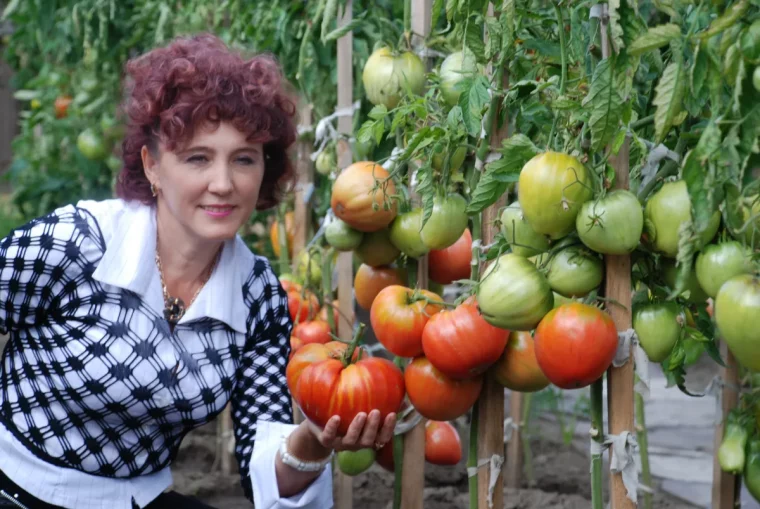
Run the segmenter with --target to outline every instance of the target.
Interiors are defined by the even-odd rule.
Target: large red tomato
[[[318,313],[320,308],[318,299],[313,293],[308,290],[303,290],[300,285],[289,282],[283,282],[283,287],[288,286],[287,294],[290,317],[294,321],[302,322],[313,319]]]
[[[403,357],[414,357],[423,353],[422,340],[423,330],[429,319],[441,310],[442,306],[428,303],[424,300],[414,300],[420,297],[427,298],[433,301],[442,301],[441,297],[426,290],[417,291],[398,285],[393,285],[383,289],[374,300],[371,307],[370,317],[372,328],[378,340],[388,350],[395,355]]]
[[[296,352],[298,350],[304,345],[303,341],[299,338],[295,336],[291,335],[290,340],[291,352],[290,350],[289,361],[293,356]]]
[[[501,385],[514,391],[525,392],[534,392],[542,389],[549,385],[549,380],[539,366],[536,358],[533,337],[529,331],[514,331],[510,334],[508,343],[501,357],[491,369],[495,378]]]
[[[404,374],[407,392],[411,403],[421,415],[429,419],[444,421],[452,420],[466,413],[476,401],[480,393],[483,382],[482,375],[463,380],[455,380],[448,377],[440,371],[426,358],[422,356],[414,359],[406,368]]]
[[[550,311],[539,324],[535,332],[535,353],[540,368],[551,382],[562,389],[575,389],[587,386],[600,378],[614,359],[618,343],[616,327],[611,317],[599,309],[586,304],[575,302],[560,306]]]
[[[388,267],[372,267],[363,263],[357,270],[354,281],[354,291],[357,303],[362,309],[369,311],[374,300],[381,290],[392,285],[404,285],[406,282],[402,273],[399,269]]]
[[[301,322],[294,327],[292,334],[302,340],[303,344],[319,343],[324,344],[331,341],[330,330],[329,324],[327,322],[319,320],[311,320],[309,321]]]
[[[465,229],[461,237],[453,244],[445,249],[429,251],[428,258],[429,278],[434,281],[441,284],[450,284],[454,281],[462,279],[469,279],[471,272],[472,246],[472,236],[469,229]]]
[[[499,359],[507,343],[509,331],[490,325],[479,313],[476,301],[472,297],[452,310],[445,310],[431,317],[425,326],[422,335],[422,347],[427,358],[435,367],[447,376],[454,379],[464,379],[481,374]]]
[[[369,161],[361,161],[353,164],[342,171],[333,184],[331,199],[331,206],[336,216],[354,229],[364,232],[372,232],[380,230],[388,226],[395,217],[397,208],[396,201],[392,197],[396,194],[395,185],[388,172],[379,164]]]
[[[338,332],[340,314],[339,311],[339,300],[334,300],[331,305],[326,305],[321,308],[318,314],[317,319],[328,323],[328,310],[332,308],[334,322],[336,333]]]
[[[404,398],[405,392],[404,376],[396,365],[384,358],[361,356],[358,361],[350,362],[346,359],[348,346],[339,342],[330,342],[325,345],[317,344],[306,345],[297,351],[288,365],[286,373],[288,386],[294,399],[306,417],[318,425],[323,427],[332,416],[337,415],[341,418],[337,435],[344,436],[356,415],[362,412],[368,413],[375,409],[380,410],[382,422],[390,413],[398,411]],[[356,358],[357,349],[352,358]]]
[[[462,457],[462,449],[460,437],[455,427],[448,422],[430,420],[426,423],[425,436],[425,460],[432,464],[448,466],[455,465],[459,463]]]

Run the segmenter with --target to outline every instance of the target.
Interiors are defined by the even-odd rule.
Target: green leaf
[[[525,163],[538,153],[538,149],[526,135],[518,134],[503,141],[502,147],[499,151],[503,156],[499,159],[487,164],[475,189],[472,193],[471,201],[467,209],[468,214],[478,213],[497,201],[510,183],[517,182],[521,170]]]
[[[705,39],[713,36],[721,32],[730,27],[733,27],[746,12],[749,7],[749,0],[741,0],[734,4],[719,17],[712,22],[706,31],[700,34],[700,38]]]
[[[488,90],[488,81],[484,76],[480,75],[473,80],[470,80],[460,96],[459,101],[459,106],[461,107],[468,132],[471,136],[479,136],[481,131],[481,122],[485,106],[490,102],[490,96]]]
[[[678,58],[666,67],[655,89],[655,97],[652,104],[656,107],[655,114],[655,143],[660,144],[669,132],[677,115],[679,115],[683,107],[683,99],[686,88],[686,81],[681,58]]]
[[[13,97],[17,100],[22,101],[28,101],[37,98],[41,95],[41,91],[37,90],[19,90],[13,93]]]
[[[376,136],[377,125],[379,124],[381,129],[384,130],[384,122],[381,120],[368,120],[363,123],[359,130],[357,136],[357,140],[362,143],[368,143],[372,141]],[[382,131],[381,134],[382,137]]]
[[[485,18],[487,30],[487,36],[485,48],[485,59],[490,60],[498,53],[501,48],[502,29],[501,25],[497,19],[489,16]]]
[[[352,18],[348,23],[341,27],[337,28],[332,31],[328,33],[321,39],[323,43],[334,41],[341,38],[350,32],[362,26],[364,22],[364,14],[362,14],[361,17]]]
[[[383,118],[387,115],[388,111],[386,106],[382,104],[374,106],[370,112],[368,113],[368,117],[374,120],[378,120]]]
[[[447,119],[447,124],[449,128],[453,131],[457,131],[464,122],[463,114],[462,109],[459,105],[455,105],[449,112]]]
[[[670,24],[659,25],[651,28],[645,33],[634,40],[628,49],[629,55],[638,55],[661,47],[666,45],[673,40],[681,36],[681,30],[678,25],[670,23]]]
[[[434,0],[432,7],[431,16],[432,16],[431,21],[431,27],[435,30],[441,13],[444,9],[444,0]]]
[[[338,4],[338,0],[326,0],[325,9],[322,19],[320,36],[323,43],[326,41],[326,37],[331,23],[336,20]]]
[[[537,54],[541,56],[541,57],[554,59],[558,61],[561,59],[561,48],[559,43],[537,39],[528,39],[524,41],[523,46],[527,49],[535,50]]]
[[[697,234],[700,234],[706,230],[708,226],[715,209],[714,199],[710,200],[710,194],[705,184],[707,178],[706,161],[701,161],[697,150],[692,150],[684,157],[682,172],[682,178],[686,182],[692,206],[692,214],[693,226]]]
[[[708,69],[711,67],[711,61],[707,51],[708,50],[702,49],[700,45],[697,45],[696,52],[694,58],[694,63],[691,69],[691,74],[690,76],[693,95],[700,96],[705,87]]]
[[[734,98],[732,109],[735,114],[740,114],[741,106],[741,99],[744,82],[747,73],[744,61],[744,59],[739,59],[738,67],[735,82],[733,96],[733,100]]]
[[[580,108],[581,104],[577,101],[571,99],[565,96],[560,96],[551,103],[552,109],[557,110],[575,110]]]
[[[416,192],[421,198],[423,209],[423,216],[421,228],[425,226],[432,214],[433,208],[433,199],[436,193],[433,185],[434,179],[433,170],[429,162],[417,169],[417,179]]]
[[[623,37],[624,33],[621,24],[621,15],[620,11],[621,7],[621,0],[608,0],[609,25],[610,29],[610,40],[616,52],[619,52],[625,45]],[[635,2],[639,0],[632,0]]]
[[[582,104],[584,106],[590,105],[591,111],[589,122],[592,139],[592,150],[599,151],[610,142],[617,131],[621,120],[623,105],[623,100],[618,91],[613,78],[613,60],[608,58],[600,61],[595,70],[589,91]]]
[[[4,20],[11,16],[18,7],[20,3],[20,0],[11,0],[8,4],[3,11],[2,16],[0,16],[0,20]]]
[[[627,132],[627,128],[622,128],[624,129],[619,130],[614,139],[611,147],[612,153],[616,155],[619,151],[623,144],[626,138]]]
[[[707,340],[703,345],[705,350],[710,357],[712,359],[721,366],[725,367],[726,365],[721,356],[719,348],[716,339],[712,338]]]

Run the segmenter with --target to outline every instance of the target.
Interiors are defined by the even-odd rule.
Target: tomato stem
[[[603,412],[603,378],[600,378],[591,385],[590,393],[591,419],[591,429],[592,439],[599,444],[599,451],[604,441]],[[604,505],[603,498],[602,482],[603,452],[591,454],[591,465],[592,509],[603,509]]]
[[[402,490],[403,468],[404,435],[400,434],[398,435],[394,435],[393,440],[394,479],[394,492],[393,505],[394,509],[401,509]]]
[[[361,341],[363,335],[366,327],[364,323],[360,322],[354,334],[354,336],[346,351],[346,355],[343,361],[344,366],[348,366],[350,364],[355,350]]]
[[[471,411],[471,418],[469,434],[469,441],[467,467],[468,468],[469,509],[478,509],[479,500],[478,499],[478,472],[477,468],[478,458],[478,438],[479,416],[479,406],[477,401]],[[472,475],[469,472],[474,472]]]
[[[637,392],[635,394],[635,407],[636,421],[637,441],[639,445],[641,459],[642,473],[642,480],[645,486],[652,488],[652,480],[649,461],[648,448],[648,439],[645,421],[645,408],[643,396]],[[652,494],[646,490],[644,493],[644,509],[652,509]]]

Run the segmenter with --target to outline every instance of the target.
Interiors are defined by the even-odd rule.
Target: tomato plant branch
[[[478,499],[478,457],[477,459],[478,443],[479,415],[479,405],[476,403],[471,410],[471,419],[469,433],[468,458],[467,461],[468,479],[469,499],[469,509],[478,509],[479,502]]]
[[[642,481],[647,488],[652,488],[652,480],[649,461],[648,448],[648,439],[645,421],[645,411],[644,400],[641,394],[636,391],[635,396],[636,430],[636,435],[639,446],[642,470]],[[652,509],[652,493],[648,491],[644,491],[644,509]]]
[[[655,116],[654,114],[640,119],[632,123],[630,127],[632,131],[633,130],[639,129],[650,125],[654,123]]]
[[[393,449],[394,471],[394,490],[393,505],[394,509],[401,509],[402,491],[403,470],[404,434],[398,434],[393,436]]]
[[[289,245],[287,234],[286,219],[287,204],[283,203],[277,208],[277,223],[279,255],[280,274],[288,273],[290,272]]]
[[[591,457],[591,464],[592,504],[592,509],[603,509],[604,505],[603,500],[603,491],[602,487],[603,479],[602,473],[603,461],[604,424],[603,421],[603,378],[600,378],[591,385],[590,393],[591,419],[591,431],[590,429],[592,440],[597,443],[596,451],[593,451]]]
[[[343,362],[344,366],[348,366],[350,364],[355,350],[361,341],[363,335],[365,330],[366,326],[365,324],[360,322],[354,334],[354,336],[346,351],[346,356]]]
[[[336,333],[336,326],[334,314],[330,308],[333,299],[332,294],[332,285],[333,265],[332,263],[334,251],[332,248],[328,248],[323,254],[322,280],[323,300],[323,307],[327,307],[327,322],[332,333]]]
[[[567,45],[564,27],[564,21],[562,11],[558,3],[553,2],[553,8],[554,8],[557,20],[560,44],[561,64],[561,76],[559,88],[559,94],[560,96],[564,95],[566,87],[568,66],[567,63]],[[553,145],[553,140],[559,117],[555,112],[550,133],[547,142],[547,148],[550,149]]]

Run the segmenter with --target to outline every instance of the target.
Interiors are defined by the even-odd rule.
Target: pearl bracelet
[[[292,455],[288,450],[288,442],[287,437],[283,437],[281,443],[279,450],[282,462],[286,465],[300,472],[318,472],[324,469],[327,464],[330,463],[334,455],[334,450],[323,460],[316,462],[309,462],[301,460]]]

